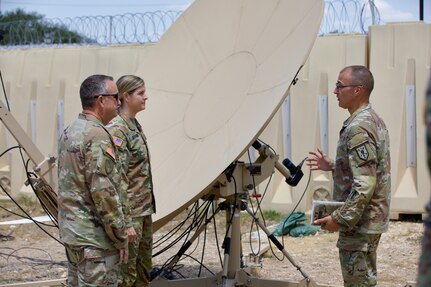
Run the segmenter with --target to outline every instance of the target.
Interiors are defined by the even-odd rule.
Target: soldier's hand
[[[131,227],[127,229],[128,241],[130,242],[134,242],[136,240],[137,236],[135,229],[132,227]]]
[[[313,224],[320,225],[321,229],[334,232],[334,231],[338,231],[340,227],[338,223],[333,219],[331,215],[330,215],[323,218],[315,220]]]
[[[128,260],[128,247],[124,247],[126,248],[120,249],[120,264],[122,263],[127,264]]]
[[[314,156],[307,159],[307,164],[310,168],[310,170],[316,170],[331,171],[332,169],[331,163],[331,159],[319,148],[318,147],[316,152],[313,151],[308,153]]]

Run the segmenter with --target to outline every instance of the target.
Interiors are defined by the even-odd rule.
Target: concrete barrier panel
[[[409,214],[422,213],[425,205],[430,196],[430,182],[428,170],[426,164],[425,129],[423,122],[423,113],[425,94],[425,90],[429,77],[431,58],[431,25],[420,22],[413,22],[409,23],[395,23],[382,26],[373,26],[369,28],[370,40],[370,68],[375,78],[375,90],[372,96],[372,100],[375,108],[386,121],[390,133],[392,168],[392,191],[391,214],[392,218],[398,218],[400,214]]]
[[[322,148],[334,159],[339,133],[343,122],[349,115],[348,111],[340,109],[333,91],[339,72],[344,66],[356,64],[367,65],[367,37],[363,35],[331,35],[318,38],[306,63],[298,75],[298,81],[290,90],[290,95],[285,104],[276,115],[263,133],[261,138],[272,146],[280,154],[280,158],[290,158],[294,164],[298,164],[307,156],[309,151],[316,150],[317,146]],[[313,171],[309,184],[307,184],[310,173],[308,168],[304,162],[303,170],[304,176],[298,186],[293,188],[287,185],[279,174],[275,174],[269,187],[263,203],[264,208],[278,210],[284,212],[291,211],[300,199],[302,194],[306,189],[306,195],[300,204],[298,210],[305,211],[310,210],[312,198],[321,199],[330,199],[332,195],[332,176],[330,172]],[[261,190],[265,187],[261,186]]]

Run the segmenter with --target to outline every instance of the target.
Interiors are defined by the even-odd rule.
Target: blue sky
[[[82,16],[113,15],[128,13],[142,13],[147,11],[164,10],[185,10],[194,0],[105,0],[101,1],[81,0],[0,0],[0,10],[4,12],[21,8],[28,12],[37,12],[49,18],[62,18]],[[419,0],[373,0],[380,11],[381,19],[384,22],[414,21],[419,19]],[[424,0],[425,6],[424,13],[425,17],[424,21],[431,24],[431,0]]]
[[[175,11],[184,10],[194,1],[190,0],[111,0],[96,1],[92,0],[0,0],[0,7],[2,12],[13,10],[17,8],[21,8],[28,12],[34,11],[44,15],[48,18],[60,18],[84,16],[113,15],[129,13],[141,13],[149,11],[164,10],[162,11],[173,10]]]

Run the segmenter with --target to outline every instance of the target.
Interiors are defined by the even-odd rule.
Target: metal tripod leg
[[[258,218],[253,214],[252,210],[248,207],[247,206],[246,210],[250,216],[254,219],[261,229],[266,233],[268,237],[276,246],[286,257],[291,263],[303,276],[308,282],[310,279],[309,275],[303,271],[301,267],[297,264],[287,251],[284,248],[284,247],[277,239],[265,226],[262,222],[260,222]]]
[[[226,236],[224,240],[224,252],[223,269],[221,275],[222,282],[221,286],[223,287],[226,286],[226,280],[235,278],[236,273],[240,268],[240,256],[241,252],[240,235],[240,210],[233,202],[228,208],[227,218],[231,218],[227,222],[227,229]]]

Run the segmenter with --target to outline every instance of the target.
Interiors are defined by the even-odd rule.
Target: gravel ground
[[[33,224],[11,226],[0,225],[0,284],[47,280],[65,278],[67,273],[65,255],[62,246],[43,232]],[[417,272],[417,263],[420,252],[420,245],[423,229],[422,222],[412,222],[392,221],[388,232],[383,234],[378,251],[379,286],[405,286],[410,281],[415,281]],[[297,238],[286,236],[278,239],[284,243],[286,250],[298,265],[318,283],[336,286],[342,286],[342,279],[338,259],[338,250],[335,246],[337,233],[318,232],[317,235]],[[263,254],[260,263],[253,257],[246,256],[250,253],[249,233],[250,227],[249,220],[245,219],[241,225],[245,263],[251,267],[251,273],[257,277],[273,279],[298,281],[304,278],[287,259],[280,261],[275,257],[281,258],[282,254],[276,250],[273,254],[270,250]],[[202,250],[205,250],[204,265],[215,274],[221,270],[214,228],[211,224],[208,228],[206,244],[204,245],[203,233],[197,242],[200,244],[193,244],[189,250],[190,256],[180,261],[173,276],[197,277],[199,273],[199,265],[202,255]],[[154,266],[162,266],[180,247],[175,246],[154,259]],[[154,234],[155,242],[179,223],[176,219]],[[217,235],[220,245],[225,232],[223,227],[224,215],[219,215],[217,219]],[[251,245],[254,251],[258,252],[259,245],[262,251],[268,245],[267,240],[262,237],[261,244],[254,238]],[[58,238],[57,228],[47,227],[47,232]],[[0,213],[1,221],[10,220],[15,217]],[[202,269],[201,276],[212,275],[209,271]],[[268,225],[276,223],[269,221]]]

